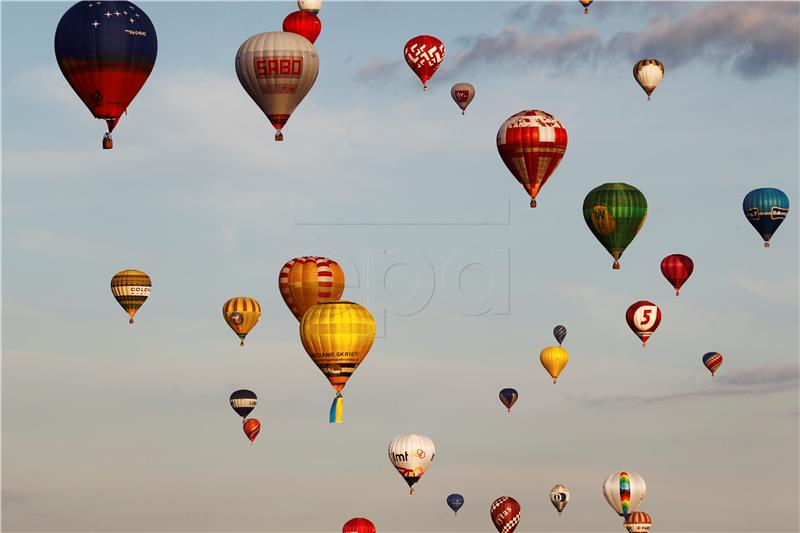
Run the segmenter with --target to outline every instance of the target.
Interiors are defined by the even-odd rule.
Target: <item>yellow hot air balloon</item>
[[[129,324],[134,324],[134,316],[150,294],[152,285],[150,277],[144,272],[137,270],[124,270],[112,276],[111,285],[111,291],[117,301],[130,316]]]
[[[341,298],[345,285],[344,273],[339,264],[332,260],[324,257],[306,256],[292,259],[285,264],[279,274],[279,286],[281,294],[287,306],[297,319],[299,321],[307,310],[316,304],[332,301],[337,301]]]
[[[303,346],[310,357],[327,378],[337,393],[331,408],[330,423],[341,423],[343,404],[341,392],[350,377],[369,352],[374,340],[376,330],[375,321],[367,309],[356,303],[344,301],[320,303],[310,308],[302,317],[299,330]]]
[[[261,306],[255,299],[247,297],[233,297],[224,303],[222,311],[224,320],[229,326],[241,339],[240,346],[244,346],[244,340],[246,336],[259,321],[261,314]]]
[[[555,384],[559,375],[567,364],[569,358],[567,350],[566,350],[559,346],[551,346],[543,349],[540,354],[540,359],[541,363],[553,379],[553,383]]]

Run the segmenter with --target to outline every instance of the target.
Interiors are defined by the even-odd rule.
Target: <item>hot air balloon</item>
[[[567,330],[565,326],[561,325],[557,325],[553,330],[553,334],[560,346],[563,342],[567,334]]]
[[[547,371],[553,379],[553,383],[555,384],[559,375],[568,362],[568,352],[559,346],[551,346],[543,349],[540,354],[540,361],[542,365]]]
[[[464,82],[454,84],[451,88],[451,97],[462,111],[462,115],[464,115],[467,108],[475,96],[475,90],[474,85]]]
[[[637,82],[647,94],[647,100],[651,100],[651,95],[663,78],[664,74],[664,65],[657,59],[642,59],[635,64],[633,68],[633,76]]]
[[[448,496],[446,501],[448,506],[454,511],[454,514],[457,514],[458,510],[462,507],[464,503],[464,499],[461,494],[453,493]]]
[[[625,529],[630,533],[648,533],[652,524],[651,516],[647,513],[637,511],[630,514],[626,519],[624,523]]]
[[[300,323],[300,335],[303,346],[310,357],[327,378],[336,392],[329,418],[330,423],[342,423],[343,399],[341,393],[348,380],[369,352],[374,340],[376,329],[374,319],[367,309],[355,303],[343,301],[321,303],[312,307],[304,314]]]
[[[493,523],[499,533],[513,533],[518,525],[521,515],[521,508],[518,502],[513,498],[509,496],[503,496],[498,498],[491,504],[490,511],[490,515]]]
[[[664,276],[673,286],[676,292],[677,297],[681,287],[692,274],[694,265],[692,259],[686,255],[678,254],[673,254],[664,258],[661,263],[661,271]]]
[[[280,272],[278,282],[281,294],[287,306],[297,319],[299,321],[307,310],[317,304],[326,302],[337,301],[341,298],[345,285],[344,272],[336,261],[323,257],[307,256],[292,259],[283,266]]]
[[[134,324],[134,316],[138,310],[146,300],[150,294],[152,285],[150,277],[144,272],[137,270],[124,270],[112,276],[111,285],[111,291],[117,301],[130,316],[129,324]]]
[[[310,12],[301,10],[291,13],[284,19],[282,28],[284,32],[291,32],[302,36],[309,40],[313,45],[321,32],[321,22],[317,15]]]
[[[518,399],[518,393],[515,389],[511,388],[504,388],[499,392],[499,396],[500,400],[507,409],[509,413],[512,407]]]
[[[570,494],[568,490],[565,486],[561,484],[557,484],[551,489],[550,496],[550,500],[552,504],[556,509],[560,515],[568,503],[569,502]]]
[[[626,321],[631,329],[642,341],[643,348],[645,347],[648,340],[658,327],[662,317],[660,308],[651,302],[642,300],[634,303],[626,310]]]
[[[702,361],[704,365],[711,373],[713,378],[716,370],[721,366],[723,361],[723,357],[720,353],[714,352],[708,352],[702,356]]]
[[[497,134],[496,143],[501,158],[508,169],[531,197],[530,207],[537,207],[536,198],[540,190],[557,168],[566,151],[568,138],[566,129],[558,119],[546,112],[537,110],[525,110],[509,117],[501,126]]]
[[[275,141],[283,141],[282,129],[292,113],[313,86],[319,72],[319,61],[315,48],[306,38],[291,32],[268,32],[258,34],[249,38],[240,46],[235,59],[236,72],[240,82],[245,90],[264,113],[276,130]]]
[[[623,471],[610,475],[603,484],[603,493],[605,498],[611,507],[621,516],[627,517],[634,512],[644,498],[646,491],[646,486],[642,477],[637,474]]]
[[[636,188],[624,183],[607,183],[597,187],[588,193],[583,204],[583,213],[585,221],[596,238],[614,258],[613,269],[619,269],[619,260],[626,248],[643,226],[647,212],[647,203],[643,194]]]
[[[433,76],[443,61],[445,56],[445,48],[443,43],[435,37],[426,35],[419,35],[411,39],[405,44],[404,51],[404,56],[408,65],[420,79],[423,85],[423,90],[427,91],[427,83]]]
[[[342,533],[376,533],[376,528],[370,520],[362,517],[352,518],[343,525]]]
[[[229,400],[231,406],[236,413],[244,419],[250,414],[257,404],[257,397],[255,393],[249,390],[241,389],[231,393]]]
[[[583,7],[584,5],[584,14],[589,14],[588,6],[592,4],[593,0],[578,0]]]
[[[743,212],[752,225],[761,236],[764,241],[764,247],[769,247],[769,242],[775,232],[787,216],[789,209],[789,199],[783,191],[773,188],[760,188],[749,192],[745,197],[743,203]]]
[[[305,11],[317,15],[321,9],[324,0],[298,0],[297,3],[298,7],[301,11]]]
[[[243,430],[245,434],[252,444],[258,435],[261,427],[260,423],[258,419],[246,419],[243,424]]]
[[[95,118],[106,121],[107,129],[102,142],[103,149],[111,149],[113,145],[111,134],[119,119],[142,87],[153,69],[157,53],[157,39],[154,26],[146,14],[134,3],[113,1],[95,2],[82,1],[73,5],[60,19],[55,35],[55,53],[58,64],[67,81]]]
[[[396,436],[389,444],[388,453],[390,461],[409,486],[411,495],[415,494],[414,484],[419,481],[435,457],[435,446],[432,440],[425,436],[413,434]]]
[[[259,321],[261,314],[261,309],[260,305],[255,299],[241,296],[229,299],[223,304],[222,312],[224,320],[240,339],[240,346],[244,346],[244,340],[247,335]]]

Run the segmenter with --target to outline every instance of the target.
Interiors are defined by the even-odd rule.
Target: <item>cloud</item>
[[[375,58],[358,69],[355,75],[356,80],[367,81],[378,79],[385,79],[393,77],[394,75],[402,65],[402,61],[398,60],[388,60],[379,58]]]
[[[798,285],[798,279],[796,275],[791,275],[781,280],[773,280],[767,281],[756,279],[750,276],[736,276],[732,282],[735,286],[763,299],[775,301],[797,306],[800,289]]]
[[[679,399],[711,397],[766,395],[790,389],[797,389],[800,376],[800,365],[774,365],[747,369],[733,370],[717,378],[713,387],[680,392],[648,396],[628,394],[619,395],[585,396],[573,399],[588,407],[597,407],[613,404],[646,404],[659,403]]]
[[[633,62],[643,57],[659,57],[669,70],[700,59],[716,67],[731,67],[736,74],[747,79],[759,78],[797,65],[800,58],[800,9],[795,3],[718,3],[687,11],[683,9],[655,9],[655,15],[642,29],[618,32],[605,41],[599,31],[591,27],[578,27],[562,32],[542,33],[541,28],[559,28],[562,24],[562,5],[544,6],[537,10],[531,30],[506,27],[495,34],[467,35],[454,40],[463,47],[460,51],[453,51],[443,65],[440,78],[450,78],[450,73],[461,72],[470,67],[528,66],[551,67],[554,76],[583,65],[597,68],[621,60]],[[391,76],[399,62],[374,59],[359,70],[359,79],[381,80]],[[530,20],[534,15],[532,8],[526,4],[512,11],[508,16],[517,22]]]

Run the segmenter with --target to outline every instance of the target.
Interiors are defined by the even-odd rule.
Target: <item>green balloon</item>
[[[623,183],[607,183],[597,187],[588,193],[583,204],[583,216],[589,228],[598,240],[614,258],[614,269],[620,269],[618,261],[624,251],[643,226],[647,212],[647,202],[643,194],[633,186]]]

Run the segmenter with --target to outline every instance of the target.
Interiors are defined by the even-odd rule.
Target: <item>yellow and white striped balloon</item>
[[[261,315],[261,306],[254,298],[239,296],[227,300],[223,306],[222,312],[224,320],[240,339],[240,346],[244,346],[244,340],[247,335],[258,322]]]

